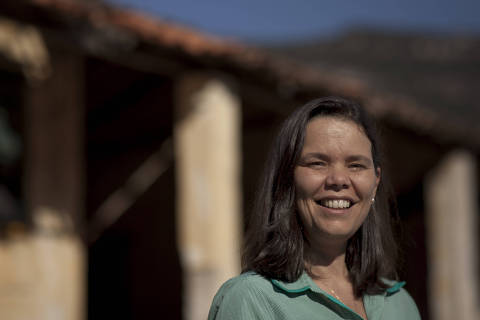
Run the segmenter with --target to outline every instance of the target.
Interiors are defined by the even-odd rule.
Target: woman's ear
[[[378,167],[375,169],[376,179],[374,195],[375,197],[376,191],[380,182],[381,176],[381,169],[382,168]]]

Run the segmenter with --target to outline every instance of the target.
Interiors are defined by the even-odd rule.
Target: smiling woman
[[[209,315],[209,320],[238,319],[395,319],[414,320],[420,318],[415,303],[397,280],[396,267],[397,246],[393,236],[392,225],[396,218],[389,209],[389,195],[382,163],[378,139],[373,121],[359,104],[337,97],[316,99],[297,109],[283,124],[271,151],[254,211],[248,224],[243,260],[243,274],[226,282],[215,296]]]
[[[370,209],[380,178],[380,168],[374,168],[371,152],[371,144],[361,128],[352,121],[328,117],[316,117],[309,122],[306,129],[305,139],[299,162],[294,171],[294,179],[297,196],[297,206],[300,219],[304,228],[304,235],[311,247],[316,248],[327,242],[333,247],[333,240],[343,246],[358,229],[365,219]]]

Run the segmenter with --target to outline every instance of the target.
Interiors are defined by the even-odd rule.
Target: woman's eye
[[[311,161],[313,162],[309,162],[309,166],[314,167],[321,167],[326,166],[326,163],[322,161]]]
[[[356,170],[358,170],[366,168],[366,166],[360,163],[353,163],[349,165],[350,168]]]

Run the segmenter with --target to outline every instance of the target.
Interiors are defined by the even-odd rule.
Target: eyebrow
[[[371,158],[361,155],[354,155],[347,157],[347,159],[348,162],[355,161],[364,161],[369,163],[373,163],[373,160]]]
[[[351,155],[346,158],[347,162],[358,161],[364,161],[369,163],[373,163],[373,160],[370,158],[363,155]],[[328,160],[331,158],[327,154],[315,152],[311,152],[313,153],[308,153],[302,156],[301,158],[303,159],[311,157]]]
[[[311,152],[301,156],[301,158],[305,158],[312,157],[324,159],[329,159],[331,158],[327,155],[322,153],[315,152]]]

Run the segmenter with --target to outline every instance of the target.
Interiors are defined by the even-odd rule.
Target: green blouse
[[[289,283],[265,278],[253,272],[247,272],[228,281],[220,288],[214,299],[209,313],[208,320],[245,320],[249,319],[274,320],[284,319],[305,320],[319,319],[330,320],[338,320],[343,319],[362,320],[360,316],[341,302],[318,287],[306,272],[295,282]],[[414,301],[403,288],[404,282],[393,282],[391,287],[382,294],[376,295],[366,295],[363,299],[368,320],[378,320],[382,319],[395,320],[416,320],[421,318]]]

